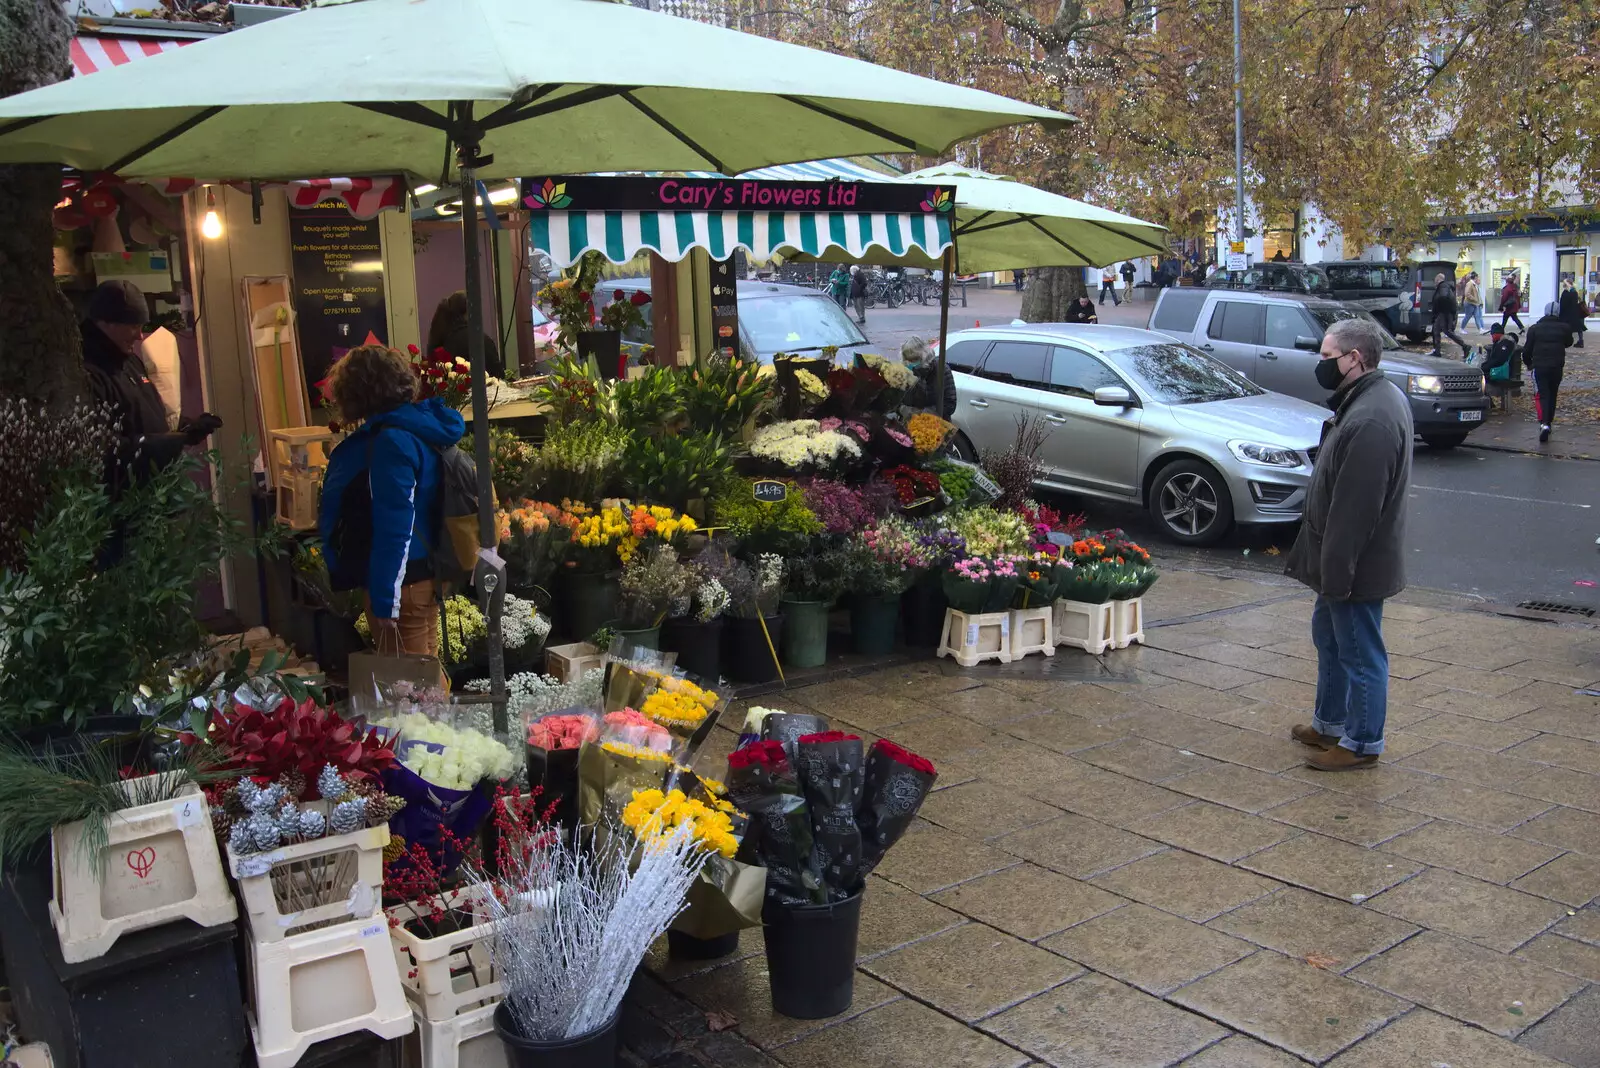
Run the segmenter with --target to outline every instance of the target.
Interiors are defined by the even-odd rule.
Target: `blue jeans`
[[[1318,670],[1313,727],[1322,734],[1340,738],[1341,746],[1359,755],[1382,753],[1388,682],[1388,657],[1381,631],[1383,601],[1341,601],[1317,597],[1312,618],[1312,639],[1318,653]]]
[[[1460,326],[1464,327],[1476,320],[1477,328],[1481,333],[1485,330],[1481,304],[1465,303],[1463,309]]]

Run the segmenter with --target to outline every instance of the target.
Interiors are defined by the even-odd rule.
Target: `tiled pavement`
[[[1426,594],[1391,601],[1384,621],[1392,658],[1388,751],[1378,768],[1330,776],[1307,768],[1286,730],[1310,709],[1315,665],[1307,631],[1311,600],[1302,588],[1253,574],[1168,572],[1148,600],[1147,646],[1092,659],[1069,650],[1008,667],[959,671],[947,662],[926,662],[761,698],[762,705],[823,712],[869,738],[886,735],[936,760],[941,777],[916,826],[869,881],[853,1007],[834,1021],[793,1021],[771,1013],[759,932],[745,932],[739,955],[709,967],[651,959],[656,976],[744,1038],[736,1064],[801,1068],[1133,1068],[1275,1068],[1307,1062],[1345,1068],[1600,1068],[1600,838],[1600,701],[1574,691],[1600,682],[1600,630],[1493,616]]]

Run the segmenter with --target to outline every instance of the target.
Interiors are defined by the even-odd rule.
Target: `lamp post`
[[[1243,92],[1242,88],[1243,68],[1241,29],[1240,0],[1233,0],[1234,97],[1235,110],[1236,200],[1235,241],[1241,243],[1245,240],[1245,228],[1244,221],[1245,205],[1242,122],[1243,118]]]

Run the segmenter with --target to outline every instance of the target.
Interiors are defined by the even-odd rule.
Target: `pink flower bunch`
[[[978,557],[967,557],[956,561],[952,566],[952,572],[962,579],[974,582],[985,582],[993,577],[993,573],[988,565],[988,561]]]
[[[865,424],[857,420],[843,420],[837,417],[829,417],[820,421],[819,428],[823,431],[841,431],[852,435],[864,444],[869,440],[870,432]]]
[[[898,444],[908,448],[913,447],[913,442],[910,436],[903,432],[891,426],[884,426],[885,433]]]
[[[932,561],[921,541],[904,522],[890,517],[862,531],[862,540],[875,557],[882,562],[904,569],[921,569],[930,566]]]

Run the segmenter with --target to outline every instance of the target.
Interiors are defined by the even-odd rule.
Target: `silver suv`
[[[1332,393],[1316,383],[1314,367],[1325,330],[1340,318],[1372,318],[1367,312],[1334,301],[1292,294],[1180,288],[1162,290],[1150,321],[1150,329],[1192,345],[1226,363],[1263,388],[1323,405]],[[1430,447],[1451,448],[1464,442],[1471,431],[1481,425],[1489,406],[1480,369],[1457,361],[1420,355],[1405,350],[1385,331],[1385,347],[1379,368],[1409,397],[1416,432]]]

